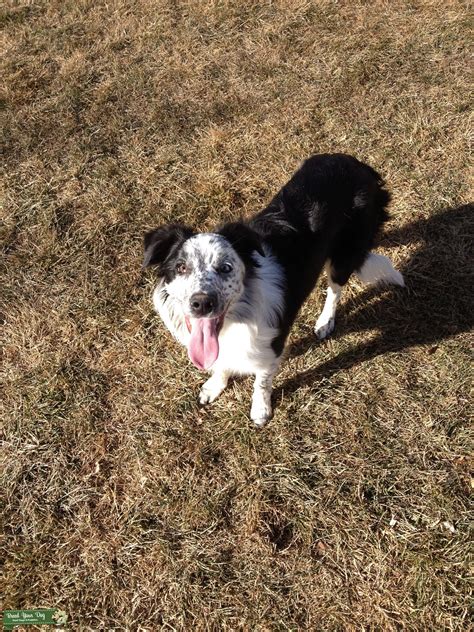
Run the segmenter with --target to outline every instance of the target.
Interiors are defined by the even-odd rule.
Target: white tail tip
[[[360,270],[356,272],[356,276],[365,284],[374,284],[380,282],[390,283],[404,287],[405,285],[403,275],[394,268],[389,258],[383,255],[371,253],[370,252]]]

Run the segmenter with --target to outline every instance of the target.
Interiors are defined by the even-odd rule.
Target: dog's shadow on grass
[[[474,285],[473,262],[474,225],[473,204],[469,204],[453,209],[447,209],[429,218],[416,221],[403,227],[391,230],[384,237],[380,245],[388,247],[396,245],[410,249],[410,254],[404,266],[400,268],[405,278],[406,288],[380,287],[370,287],[345,303],[338,311],[335,331],[331,338],[341,337],[348,333],[374,329],[380,332],[375,338],[341,353],[313,368],[284,381],[275,391],[276,397],[281,392],[289,393],[322,377],[326,377],[387,352],[398,352],[414,345],[423,344],[432,345],[435,351],[436,343],[472,328],[474,307],[472,298]],[[298,356],[317,344],[316,335],[312,334],[290,345],[289,357]]]

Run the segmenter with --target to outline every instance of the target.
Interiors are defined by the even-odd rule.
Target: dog
[[[363,283],[372,284],[380,281],[404,286],[403,276],[392,265],[387,257],[371,252],[377,233],[388,218],[387,207],[391,198],[380,175],[369,166],[346,154],[321,154],[308,158],[264,209],[248,221],[226,223],[210,233],[197,233],[190,227],[177,223],[160,227],[146,234],[144,240],[144,267],[157,266],[158,282],[153,295],[154,306],[169,330],[187,348],[190,359],[198,369],[211,372],[211,376],[202,386],[199,397],[200,404],[208,404],[217,398],[225,388],[231,375],[251,374],[255,377],[250,415],[256,426],[263,426],[272,416],[271,393],[273,379],[278,369],[290,329],[303,303],[313,289],[324,268],[327,274],[328,286],[324,307],[315,324],[315,334],[321,341],[334,330],[336,309],[343,287],[354,273]]]

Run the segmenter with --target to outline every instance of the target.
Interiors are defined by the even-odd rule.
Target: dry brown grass
[[[467,630],[470,461],[468,330],[472,324],[472,220],[468,174],[468,2],[374,2],[273,2],[29,1],[10,2],[4,10],[4,138],[6,145],[4,256],[2,261],[3,375],[4,608],[59,606],[69,613],[72,630]],[[364,291],[354,285],[345,295],[334,339],[318,345],[310,332],[323,297],[319,289],[304,308],[293,333],[290,356],[276,382],[274,421],[260,433],[248,421],[251,380],[237,380],[211,408],[200,411],[195,400],[202,380],[151,310],[152,277],[140,275],[142,233],[159,223],[178,218],[201,228],[260,209],[303,159],[314,151],[345,151],[368,161],[383,173],[394,193],[393,218],[382,245],[406,276],[407,291]]]

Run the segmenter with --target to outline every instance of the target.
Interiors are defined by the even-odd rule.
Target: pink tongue
[[[202,318],[200,319],[190,319],[191,329],[191,337],[188,346],[188,353],[189,357],[195,366],[202,370],[208,369],[217,359],[219,352],[219,346],[217,332],[217,323],[218,319],[210,319]]]

